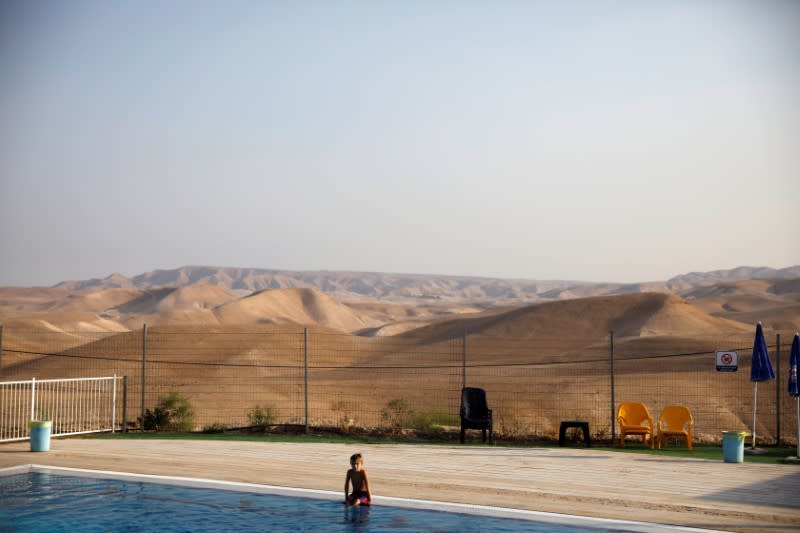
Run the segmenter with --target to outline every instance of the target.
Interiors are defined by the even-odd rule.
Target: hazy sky
[[[747,265],[781,267],[800,264],[800,2],[792,0],[470,1],[99,1],[2,1],[0,21],[0,285],[44,285],[120,272],[127,275],[191,264],[305,270],[348,270],[598,281],[657,281],[682,273]]]

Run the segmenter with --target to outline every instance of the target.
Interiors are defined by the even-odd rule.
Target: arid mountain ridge
[[[114,288],[131,288],[144,289],[175,288],[190,285],[209,285],[222,287],[242,295],[270,289],[289,288],[311,288],[325,293],[343,302],[366,300],[408,303],[430,300],[458,301],[476,303],[484,302],[532,303],[584,297],[645,292],[663,292],[679,294],[694,288],[730,281],[740,281],[754,279],[785,279],[800,278],[800,265],[778,269],[763,267],[745,267],[707,272],[693,272],[676,276],[668,280],[632,283],[605,283],[564,280],[532,280],[461,276],[335,271],[300,271],[226,267],[186,266],[174,269],[150,271],[130,278],[118,273],[111,274],[105,278],[62,282],[54,286],[69,291],[92,291]]]
[[[663,282],[623,284],[517,280],[465,277],[343,272],[297,272],[231,268],[189,267],[166,271],[156,271],[131,278],[115,274],[99,280],[65,282],[52,287],[0,287],[0,324],[14,328],[29,328],[54,332],[125,331],[144,325],[212,328],[243,326],[311,326],[366,336],[416,335],[432,339],[464,330],[525,337],[536,334],[568,335],[580,330],[592,335],[613,329],[632,337],[734,335],[751,331],[753,322],[762,321],[767,329],[790,332],[800,329],[800,266],[779,269],[744,267],[732,270],[680,275]]]

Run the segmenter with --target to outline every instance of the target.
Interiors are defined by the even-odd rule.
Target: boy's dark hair
[[[353,454],[350,459],[350,464],[353,465],[357,462],[356,461],[362,458],[362,455],[359,453],[355,453],[357,454]]]

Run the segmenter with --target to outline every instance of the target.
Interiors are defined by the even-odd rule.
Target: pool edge
[[[576,515],[472,504],[383,496],[373,496],[373,503],[387,506],[416,509],[545,522],[564,526],[575,525],[594,527],[626,529],[640,533],[688,532],[695,533],[731,533],[727,531],[628,520],[588,517]],[[31,473],[37,473],[118,480],[136,482],[156,483],[194,488],[202,488],[287,496],[299,496],[330,501],[342,501],[342,492],[334,491],[208,479],[133,473],[102,470],[95,470],[34,464],[14,466],[0,469],[0,477]]]

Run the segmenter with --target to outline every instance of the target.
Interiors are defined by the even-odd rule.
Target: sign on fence
[[[735,351],[716,351],[716,370],[722,372],[736,372],[738,369],[738,353]]]

